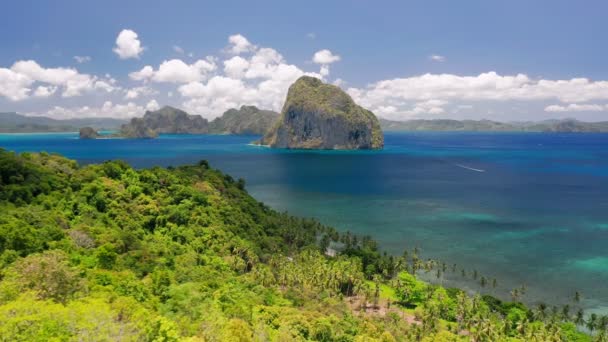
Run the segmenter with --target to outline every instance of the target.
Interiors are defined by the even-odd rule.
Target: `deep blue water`
[[[56,152],[85,163],[121,158],[136,167],[178,165],[208,159],[214,167],[247,180],[247,188],[254,197],[276,208],[298,215],[315,217],[340,229],[373,235],[387,251],[400,254],[404,248],[421,247],[423,257],[433,257],[463,266],[468,270],[476,269],[487,278],[498,278],[499,286],[495,293],[504,294],[513,287],[526,284],[528,288],[527,300],[565,303],[577,289],[583,294],[583,304],[589,309],[608,312],[608,135],[596,134],[478,133],[386,133],[384,151],[348,152],[314,152],[275,150],[247,144],[256,136],[166,135],[154,140],[79,140],[76,133],[62,134],[0,134],[0,147],[10,150]],[[474,282],[461,280],[459,273],[447,276],[446,283],[476,289]]]

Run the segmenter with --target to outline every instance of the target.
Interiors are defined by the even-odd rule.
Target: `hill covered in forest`
[[[584,316],[576,305],[548,310],[546,305],[531,310],[517,300],[524,290],[513,290],[513,302],[505,302],[489,295],[474,295],[438,285],[442,274],[461,270],[421,256],[417,248],[394,257],[381,252],[373,239],[339,232],[318,222],[277,212],[247,195],[245,183],[210,167],[207,162],[173,168],[134,169],[119,160],[84,166],[60,156],[45,154],[17,154],[0,149],[0,339],[14,341],[80,340],[93,341],[531,341],[591,341],[591,337],[577,331],[575,323],[592,328],[596,339],[605,336],[608,317]],[[420,281],[418,274],[437,274],[438,284]],[[483,283],[489,281],[475,273],[472,281]]]
[[[118,129],[121,125],[125,123],[125,120],[110,118],[97,118],[93,117],[87,118],[79,118],[59,120],[43,116],[27,116],[12,112],[0,113],[0,133],[18,133],[41,132],[78,132],[80,127],[88,126],[100,130],[113,130]]]
[[[396,121],[384,119],[380,119],[380,123],[383,130],[388,131],[465,131],[472,132],[476,131],[499,132],[577,132],[581,133],[586,132],[597,133],[604,132],[608,132],[608,121],[604,122],[585,122],[573,119],[553,120],[521,122],[501,122],[489,120],[463,120],[441,119],[422,119],[403,121]]]
[[[129,138],[154,138],[163,133],[176,134],[263,134],[278,118],[278,113],[265,110],[261,110],[254,106],[243,106],[239,109],[231,109],[225,112],[219,117],[210,122],[206,119],[199,115],[192,115],[182,110],[170,106],[166,106],[156,111],[147,111],[142,118],[134,118],[128,123],[122,126],[118,135]]]

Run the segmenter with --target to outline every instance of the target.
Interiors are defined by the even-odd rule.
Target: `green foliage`
[[[398,298],[405,304],[417,306],[421,304],[426,300],[427,290],[427,285],[421,281],[417,280],[414,276],[406,272],[402,272],[398,274],[396,290]]]
[[[422,262],[417,256],[398,258],[380,252],[372,238],[340,233],[313,220],[297,218],[274,211],[247,195],[244,183],[209,167],[204,161],[195,166],[136,170],[121,161],[81,167],[66,159],[48,154],[16,154],[0,151],[0,340],[15,341],[179,341],[406,341],[410,340],[441,341],[462,340],[464,330],[476,341],[517,339],[530,340],[526,334],[533,332],[535,337],[562,336],[567,340],[584,341],[589,336],[576,331],[572,324],[534,321],[531,312],[522,303],[507,303],[490,296],[471,298],[458,289],[445,289],[417,280],[415,270],[434,267],[431,262]],[[414,308],[419,321],[411,324],[413,317],[410,308]],[[324,253],[336,249],[336,255],[329,256]]]

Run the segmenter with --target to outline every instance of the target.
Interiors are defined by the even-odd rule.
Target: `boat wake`
[[[482,169],[478,169],[474,168],[459,164],[453,164],[455,165],[462,168],[473,171],[480,172],[484,172],[486,171]]]

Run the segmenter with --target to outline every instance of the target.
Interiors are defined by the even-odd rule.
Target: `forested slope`
[[[589,336],[577,332],[567,317],[541,315],[519,303],[504,303],[492,297],[471,297],[456,289],[445,289],[416,280],[416,272],[441,268],[433,260],[422,260],[415,251],[396,258],[379,252],[373,239],[340,233],[313,220],[296,218],[270,209],[247,194],[243,180],[235,180],[203,162],[193,166],[136,170],[119,161],[81,167],[74,161],[48,154],[17,154],[0,150],[0,341],[177,341],[404,341],[591,340]]]

